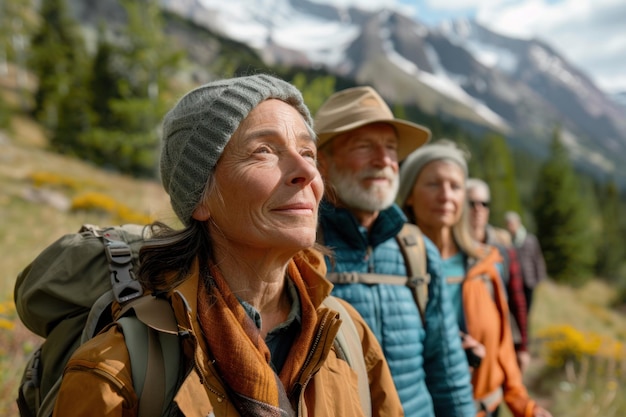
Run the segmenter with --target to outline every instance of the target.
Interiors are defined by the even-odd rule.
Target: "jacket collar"
[[[341,236],[345,242],[357,248],[363,249],[369,246],[375,247],[384,242],[396,236],[408,220],[400,208],[395,204],[380,212],[368,234],[363,230],[356,218],[348,209],[341,207],[336,207],[327,201],[323,201],[320,210],[321,227],[328,226]]]
[[[326,273],[326,266],[322,254],[316,250],[312,249],[306,249],[299,252],[292,258],[291,262],[295,264],[299,271],[305,283],[307,294],[316,308],[320,306],[322,302],[330,293],[333,287],[331,283],[324,278]],[[170,292],[170,297],[175,294],[178,295],[179,301],[184,307],[183,309],[187,313],[184,321],[190,328],[193,321],[197,313],[197,294],[200,276],[198,264],[196,260],[187,279],[180,284]],[[175,308],[178,322],[181,323],[181,309]]]
[[[502,262],[502,258],[498,249],[494,246],[479,244],[477,250],[479,254],[478,258],[466,256],[466,270],[468,275],[474,276],[490,272],[493,265],[497,263]]]

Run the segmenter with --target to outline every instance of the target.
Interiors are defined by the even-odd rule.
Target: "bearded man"
[[[399,185],[399,163],[408,153],[430,140],[430,131],[424,127],[395,117],[380,95],[373,88],[365,86],[346,89],[333,94],[320,108],[316,115],[314,124],[318,139],[318,166],[327,184],[327,194],[320,210],[318,240],[333,252],[326,260],[329,276],[345,273],[355,278],[348,282],[334,281],[333,294],[351,303],[364,318],[380,342],[392,373],[406,416],[421,417],[476,416],[468,365],[459,334],[459,330],[441,273],[441,257],[433,243],[425,237],[427,272],[431,276],[423,319],[409,285],[398,284],[407,276],[407,266],[396,237],[407,221],[401,209],[394,204]],[[358,279],[364,274],[368,276],[367,280]]]

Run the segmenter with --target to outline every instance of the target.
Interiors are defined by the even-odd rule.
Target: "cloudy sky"
[[[366,8],[385,6],[404,7],[419,20],[430,25],[435,25],[443,19],[467,16],[476,18],[480,23],[497,32],[515,37],[528,38],[534,37],[544,40],[553,47],[563,56],[592,78],[598,87],[609,93],[626,92],[626,1],[622,0],[314,0],[320,2],[341,5],[356,5]]]

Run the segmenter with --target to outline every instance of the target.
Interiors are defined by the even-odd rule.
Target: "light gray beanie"
[[[181,98],[178,102],[166,115],[163,122],[163,129],[160,168],[162,184],[170,197],[172,207],[179,218],[185,225],[189,224],[193,212],[200,200],[203,191],[228,141],[251,110],[263,101],[272,98],[279,99],[291,105],[301,113],[306,123],[312,128],[313,122],[309,111],[298,89],[287,82],[266,74],[259,74],[250,76],[220,80],[206,84],[191,91]]]
[[[412,152],[402,163],[400,170],[400,185],[396,200],[396,203],[403,208],[419,174],[426,164],[433,161],[443,159],[452,161],[459,165],[462,169],[466,179],[468,175],[467,161],[469,158],[469,152],[460,148],[452,141],[445,139],[438,140],[440,141],[425,145]]]

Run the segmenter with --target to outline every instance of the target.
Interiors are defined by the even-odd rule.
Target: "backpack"
[[[118,318],[125,335],[143,334],[144,338],[134,337],[127,343],[132,365],[135,350],[143,353],[150,363],[164,362],[152,354],[145,355],[149,341],[148,333],[156,333],[140,322],[135,313],[141,305],[143,310],[155,309],[143,316],[156,315],[156,305],[138,304],[145,292],[135,277],[138,267],[138,252],[148,234],[147,226],[129,225],[102,228],[92,225],[83,225],[77,233],[65,235],[42,251],[17,277],[14,294],[16,308],[21,320],[29,330],[45,339],[26,364],[19,387],[17,402],[21,417],[49,417],[52,413],[65,365],[76,348],[93,337],[101,330]],[[134,379],[136,392],[142,393],[145,373],[138,370]],[[161,337],[170,357],[176,353],[169,351],[178,349],[177,343],[167,342]],[[113,318],[113,307],[119,304],[120,312]]]
[[[407,273],[407,277],[386,274],[351,272],[333,272],[327,273],[326,278],[331,282],[340,284],[353,283],[399,285],[406,285],[411,289],[423,323],[424,323],[426,306],[428,301],[428,286],[430,282],[430,276],[427,272],[427,259],[424,238],[418,226],[410,223],[405,223],[403,227],[396,236],[397,241],[401,250],[405,263]],[[322,227],[318,227],[318,242],[324,244]]]
[[[17,402],[21,417],[48,417],[52,415],[66,363],[77,348],[113,322],[121,326],[129,353],[134,388],[139,397],[139,417],[162,415],[166,412],[174,397],[180,376],[180,354],[176,320],[167,300],[145,294],[137,279],[139,249],[150,235],[148,226],[129,225],[102,227],[84,224],[79,231],[62,237],[42,251],[17,277],[14,294],[16,309],[26,328],[46,339],[31,356],[24,369],[18,391]],[[326,306],[338,311],[344,320],[336,339],[336,346],[344,355],[348,363],[359,375],[359,391],[366,415],[371,415],[368,379],[358,333],[346,310],[333,296],[323,301]]]

